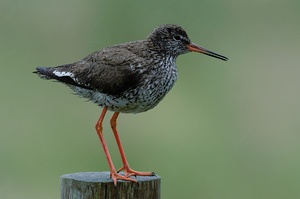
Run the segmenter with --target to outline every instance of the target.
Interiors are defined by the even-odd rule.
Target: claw
[[[118,170],[117,169],[117,173],[118,173],[123,170],[124,170],[124,166],[122,167]]]

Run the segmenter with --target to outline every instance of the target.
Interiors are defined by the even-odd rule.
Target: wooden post
[[[116,188],[114,185],[112,180],[110,179],[109,172],[84,172],[80,173],[65,174],[61,176],[61,199],[160,199],[160,183],[161,179],[158,175],[152,176],[137,176],[138,183],[131,182],[118,180]]]

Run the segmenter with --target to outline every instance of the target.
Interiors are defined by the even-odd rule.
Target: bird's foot
[[[156,174],[153,172],[142,172],[136,171],[132,169],[128,166],[124,166],[118,170],[117,173],[121,172],[119,171],[124,171],[124,175],[127,177],[134,176],[152,176]]]
[[[124,176],[115,171],[113,172],[112,173],[111,171],[110,176],[113,181],[115,186],[117,185],[117,180],[131,181],[137,183],[137,180],[135,179],[130,178],[130,176]]]

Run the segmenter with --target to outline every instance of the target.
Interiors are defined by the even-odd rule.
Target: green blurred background
[[[95,123],[102,109],[93,104],[73,95],[70,89],[63,85],[49,81],[43,81],[31,72],[38,66],[53,66],[77,61],[90,53],[106,46],[145,38],[156,26],[166,23],[178,24],[186,30],[193,41],[211,50],[229,57],[229,61],[225,62],[196,53],[191,53],[178,58],[179,79],[170,93],[155,109],[142,114],[121,114],[119,120],[119,131],[131,166],[135,169],[145,171],[154,171],[162,177],[162,198],[167,199],[195,198],[216,199],[231,199],[300,198],[300,105],[300,66],[300,22],[300,1],[263,0],[245,1],[227,0],[209,1],[90,1],[68,0],[64,1],[18,0],[0,0],[0,87],[1,91],[0,116],[0,198],[11,199],[19,198],[26,199],[39,198],[48,199],[59,198],[59,178],[62,174],[85,171],[104,171],[108,169],[104,154],[94,129]],[[109,125],[110,112],[105,121],[105,134],[116,168],[122,165]]]

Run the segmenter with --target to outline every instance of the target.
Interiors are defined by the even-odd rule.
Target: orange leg
[[[110,121],[111,127],[112,129],[117,143],[121,157],[123,165],[123,167],[116,172],[119,172],[123,170],[126,177],[133,176],[133,175],[142,176],[151,176],[155,174],[152,172],[139,172],[131,169],[126,158],[122,145],[121,141],[120,139],[116,128],[117,124],[117,118],[119,114],[118,112],[115,112],[112,117]]]
[[[110,175],[113,181],[115,186],[116,186],[118,178],[120,180],[125,180],[130,181],[137,182],[137,180],[129,178],[128,176],[126,177],[119,174],[117,172],[113,164],[110,154],[108,150],[108,148],[104,139],[102,128],[102,123],[105,115],[107,111],[107,108],[104,108],[96,124],[96,131],[98,136],[100,140],[105,154],[107,159],[110,170]]]

